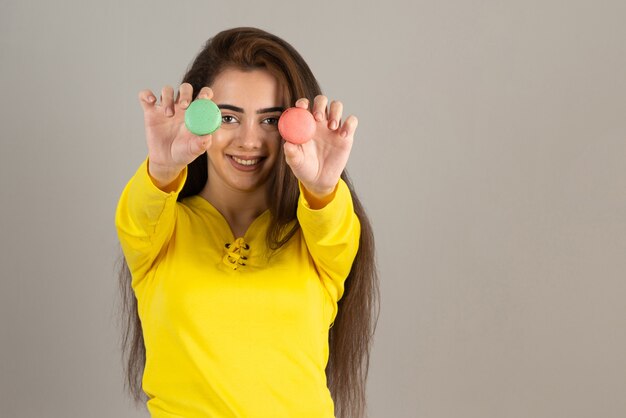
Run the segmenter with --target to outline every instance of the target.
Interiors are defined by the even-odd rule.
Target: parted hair
[[[351,192],[354,209],[361,225],[359,248],[344,286],[344,293],[338,304],[338,313],[329,331],[329,356],[326,372],[328,386],[335,405],[335,415],[339,418],[362,418],[366,416],[366,389],[371,347],[379,312],[379,285],[375,260],[374,239],[370,222],[345,170],[341,176]],[[275,76],[283,86],[285,104],[293,105],[298,98],[308,98],[311,103],[321,90],[309,67],[299,53],[288,43],[279,37],[257,28],[243,27],[222,31],[207,41],[188,69],[182,81],[192,85],[195,97],[202,87],[212,85],[217,75],[226,68],[234,68],[242,70],[265,69]],[[120,247],[119,270],[121,349],[125,375],[125,389],[138,404],[148,401],[141,385],[145,363],[145,348],[141,324],[137,311],[137,301],[131,286],[131,274]],[[271,221],[266,239],[269,248],[279,249],[300,229],[296,215],[299,192],[298,181],[286,163],[281,149],[269,183],[268,198]],[[177,200],[199,193],[207,182],[207,154],[204,153],[188,165],[187,178]]]

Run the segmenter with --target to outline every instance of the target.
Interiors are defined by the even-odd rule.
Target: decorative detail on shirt
[[[234,270],[246,265],[247,256],[250,249],[250,246],[245,242],[243,238],[238,238],[232,243],[225,243],[225,254],[223,258],[224,264]]]

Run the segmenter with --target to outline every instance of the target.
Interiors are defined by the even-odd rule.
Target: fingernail
[[[184,99],[181,103],[181,105],[184,109],[185,108],[188,106],[188,102],[185,100]]]
[[[155,97],[151,96],[150,95],[147,99],[148,102],[153,102],[155,101]]]
[[[169,106],[166,110],[166,115],[168,116],[172,116],[173,114],[173,112],[171,108]]]
[[[341,134],[341,136],[345,138],[346,136],[347,138],[348,133],[347,131],[343,131]]]
[[[334,119],[333,121],[331,121],[330,127],[333,131],[334,130],[337,128],[337,123]]]

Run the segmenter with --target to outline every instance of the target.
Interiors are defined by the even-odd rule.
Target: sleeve
[[[148,171],[149,160],[146,159],[124,188],[118,203],[115,216],[116,229],[121,246],[132,276],[132,284],[133,288],[145,277],[160,253],[171,237],[175,226],[177,206],[176,201],[188,175],[186,166],[179,176],[172,184],[171,192],[164,192],[153,183]]]
[[[360,221],[354,212],[351,194],[345,182],[341,178],[334,192],[334,197],[326,206],[317,210],[311,209],[302,192],[302,187],[300,183],[300,196],[297,211],[297,215],[308,250],[320,275],[323,285],[334,304],[334,312],[331,319],[333,322],[337,312],[337,303],[341,298],[344,292],[344,283],[350,271],[359,246],[360,232]]]

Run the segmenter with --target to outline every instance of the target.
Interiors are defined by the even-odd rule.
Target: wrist
[[[305,199],[309,205],[310,209],[321,209],[333,200],[337,186],[337,185],[329,189],[314,189],[310,188],[303,184],[302,185],[301,189]]]
[[[157,164],[153,163],[148,160],[148,173],[154,185],[163,191],[169,192],[176,188],[176,181],[179,177],[184,168],[178,169],[172,168],[162,167]]]

